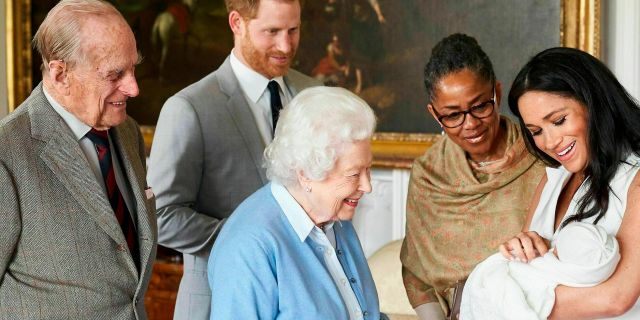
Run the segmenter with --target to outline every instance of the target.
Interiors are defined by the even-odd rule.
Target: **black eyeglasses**
[[[477,105],[471,107],[465,111],[457,111],[447,115],[439,115],[434,106],[432,108],[438,119],[441,124],[445,127],[450,128],[454,128],[458,127],[463,124],[466,119],[466,115],[469,114],[477,119],[481,119],[486,118],[492,115],[495,107],[496,95],[495,88],[494,86],[493,93],[493,98]]]

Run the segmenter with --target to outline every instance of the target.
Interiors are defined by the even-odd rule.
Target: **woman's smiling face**
[[[530,91],[521,96],[518,101],[518,108],[522,118],[537,147],[542,151],[557,161],[570,172],[576,173],[584,171],[589,163],[588,127],[588,114],[585,106],[575,99],[547,92],[537,91]]]
[[[484,80],[473,71],[466,69],[443,76],[436,87],[434,100],[427,108],[435,119],[439,121],[439,117],[470,110],[489,103],[493,103],[493,110],[486,117],[478,118],[468,114],[464,115],[464,120],[459,126],[451,128],[442,126],[449,138],[469,154],[470,158],[477,161],[483,161],[502,157],[501,140],[501,133],[499,106],[501,91],[501,86],[499,82],[494,86],[490,81]]]
[[[312,191],[305,193],[306,198],[303,206],[316,225],[337,220],[350,220],[353,216],[360,199],[366,193],[371,193],[370,171],[372,160],[370,141],[366,140],[346,144],[338,158],[334,168],[328,173],[326,178],[320,181],[307,181],[304,185]]]

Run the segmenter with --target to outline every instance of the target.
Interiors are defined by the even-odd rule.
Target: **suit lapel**
[[[310,78],[303,74],[293,69],[289,69],[287,73],[283,78],[287,88],[292,97],[294,97],[301,91],[310,87],[319,86],[323,84],[314,79]]]
[[[284,81],[286,85],[286,87],[289,92],[291,97],[295,97],[298,93],[299,91],[296,87],[293,80],[289,75],[285,75],[283,78]]]
[[[133,197],[135,208],[130,208],[132,216],[136,224],[140,256],[140,278],[144,278],[144,273],[150,272],[150,264],[151,256],[154,250],[155,235],[157,230],[155,222],[154,209],[149,201],[147,201],[145,191],[146,187],[145,172],[140,156],[140,151],[133,142],[138,141],[136,133],[126,127],[126,123],[112,129],[112,137],[114,146],[122,160],[120,163],[122,168],[131,187],[131,194]]]
[[[50,170],[63,184],[72,196],[95,222],[102,229],[117,243],[123,243],[125,240],[119,225],[107,198],[92,172],[86,158],[71,131],[61,118],[49,104],[39,86],[34,90],[35,94],[40,94],[42,99],[36,101],[31,109],[32,138],[46,142],[39,156]]]
[[[264,185],[268,182],[264,169],[262,168],[263,154],[265,147],[264,143],[255,123],[255,119],[252,113],[236,77],[232,70],[228,57],[218,70],[221,74],[219,78],[222,91],[226,93],[229,97],[226,107],[243,139],[246,146],[250,152],[254,164]]]

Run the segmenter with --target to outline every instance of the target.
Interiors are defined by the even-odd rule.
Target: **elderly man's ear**
[[[57,93],[63,95],[69,95],[69,79],[68,72],[67,63],[61,60],[53,60],[48,63],[49,70],[46,76],[48,79],[50,84]]]

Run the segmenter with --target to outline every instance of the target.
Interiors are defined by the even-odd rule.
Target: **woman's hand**
[[[529,262],[536,257],[544,255],[549,250],[549,242],[534,231],[525,231],[527,232],[522,232],[509,240],[500,245],[499,249],[504,257],[510,260],[518,260],[522,262]]]

